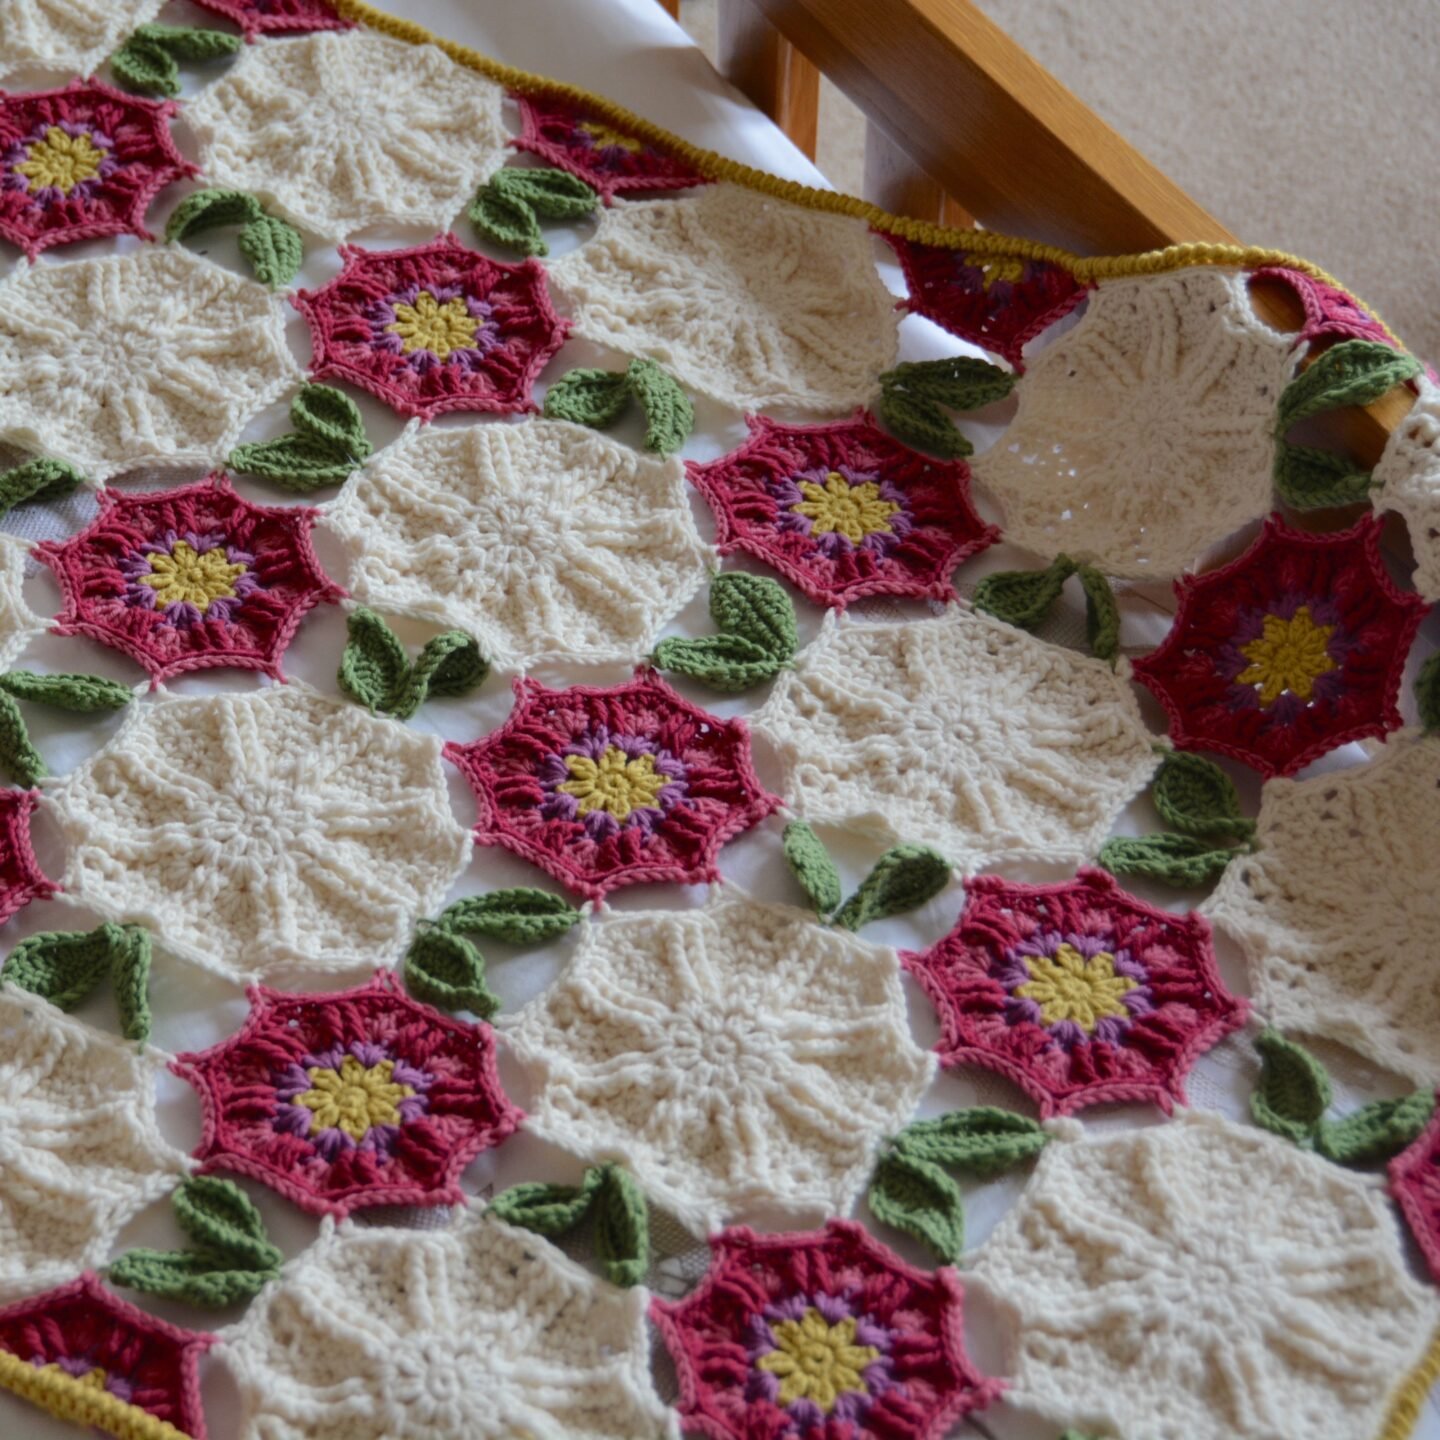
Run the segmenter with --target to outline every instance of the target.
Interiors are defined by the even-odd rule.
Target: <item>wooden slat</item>
[[[718,51],[720,72],[780,127],[808,158],[815,159],[818,128],[820,71],[771,24],[751,0],[718,0]]]
[[[659,0],[659,2],[671,17],[678,21],[680,17],[680,0]]]
[[[922,172],[913,159],[873,123],[867,121],[865,143],[864,198],[891,212],[957,228],[973,228],[976,220],[930,177]]]

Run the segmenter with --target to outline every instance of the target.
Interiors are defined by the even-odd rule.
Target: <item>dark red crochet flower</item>
[[[1169,714],[1171,739],[1178,748],[1208,750],[1235,758],[1270,776],[1289,775],[1339,745],[1394,730],[1403,723],[1396,703],[1407,654],[1428,605],[1418,596],[1400,591],[1387,574],[1379,549],[1381,519],[1368,517],[1346,532],[1320,535],[1289,530],[1278,516],[1271,516],[1257,541],[1231,564],[1208,574],[1182,577],[1175,585],[1178,607],[1174,625],[1160,648],[1134,663],[1134,675],[1154,693]]]
[[[32,900],[53,894],[56,888],[42,873],[33,851],[31,839],[31,816],[39,797],[37,792],[7,788],[0,791],[0,924],[7,920]]]
[[[132,493],[108,488],[99,491],[101,513],[83,532],[62,543],[46,541],[34,551],[56,573],[67,603],[52,628],[61,635],[83,635],[130,655],[158,681],[186,671],[214,667],[256,668],[280,679],[280,660],[305,614],[316,604],[337,600],[343,593],[322,571],[309,536],[318,511],[304,506],[257,506],[235,494],[227,477],[217,472],[199,483],[169,491]]]
[[[742,720],[722,720],[686,702],[658,677],[647,672],[622,687],[551,690],[528,678],[515,680],[516,704],[503,727],[469,745],[448,744],[445,753],[468,780],[478,802],[477,843],[501,845],[542,868],[577,892],[596,900],[619,886],[645,882],[699,883],[719,878],[714,860],[724,843],[769,814],[781,802],[762,788],[752,767],[748,729]]]
[[[21,248],[32,259],[49,246],[126,233],[152,239],[142,221],[151,202],[162,187],[199,171],[177,151],[168,127],[177,105],[140,99],[96,81],[75,81],[63,89],[0,95],[0,236]]]
[[[378,396],[401,415],[429,418],[452,409],[504,413],[533,410],[532,383],[563,342],[570,322],[557,317],[550,300],[544,268],[533,259],[516,266],[493,261],[446,235],[418,248],[376,251],[341,245],[344,269],[319,290],[298,292],[292,302],[305,318],[313,341],[312,371],[318,379],[342,378]]]
[[[503,1093],[496,1068],[494,1035],[488,1026],[454,1020],[405,996],[392,971],[381,971],[364,987],[337,993],[294,995],[259,986],[250,988],[251,1011],[240,1033],[207,1051],[177,1056],[171,1067],[196,1087],[204,1110],[204,1133],[195,1154],[204,1173],[220,1170],[243,1174],[267,1184],[308,1212],[341,1215],[365,1206],[454,1204],[463,1200],[458,1175],[476,1155],[508,1138],[523,1116]]]
[[[1440,1106],[1420,1136],[1388,1165],[1389,1189],[1399,1206],[1436,1282],[1440,1284]]]
[[[616,193],[677,189],[708,183],[706,178],[676,158],[607,121],[557,99],[516,96],[521,115],[523,133],[511,143],[580,178],[598,192],[608,205]]]
[[[929,319],[948,331],[1005,358],[1018,371],[1023,371],[1023,346],[1081,303],[1087,288],[1062,266],[1049,262],[919,243],[891,234],[882,234],[900,259],[909,294],[906,308]]]
[[[138,1309],[110,1292],[92,1272],[68,1284],[0,1309],[0,1350],[45,1373],[69,1378],[78,1389],[99,1391],[168,1424],[193,1440],[205,1440],[206,1430],[199,1389],[198,1360],[216,1337],[187,1331]],[[23,1374],[5,1379],[3,1387],[43,1405],[41,1395],[25,1393]]]
[[[914,452],[879,430],[866,412],[860,410],[851,420],[819,426],[785,425],[762,416],[746,417],[751,437],[737,450],[710,463],[688,463],[688,474],[716,514],[719,547],[724,554],[741,549],[768,563],[816,603],[842,608],[860,597],[884,594],[948,600],[956,598],[949,576],[960,562],[997,540],[1000,532],[980,519],[971,503],[968,468],[962,463],[940,461]]]
[[[1272,281],[1285,285],[1293,294],[1303,310],[1304,322],[1293,337],[1296,344],[1327,338],[1370,340],[1398,348],[1395,341],[1378,321],[1350,295],[1328,283],[1301,271],[1279,266],[1266,266],[1252,272],[1251,279]]]
[[[1072,881],[1050,885],[1023,885],[986,875],[967,882],[966,906],[953,930],[928,950],[900,956],[937,1008],[943,1027],[937,1052],[947,1068],[973,1064],[996,1071],[1023,1089],[1048,1117],[1103,1102],[1152,1100],[1166,1110],[1185,1097],[1183,1078],[1197,1059],[1246,1018],[1248,1002],[1227,992],[1216,970],[1209,923],[1197,914],[1169,915],[1125,893],[1107,873],[1086,868]]]
[[[1004,1386],[974,1369],[963,1348],[962,1286],[948,1267],[929,1274],[909,1266],[854,1222],[833,1220],[820,1232],[758,1236],[746,1227],[727,1230],[711,1238],[712,1264],[697,1289],[679,1303],[652,1300],[651,1311],[676,1366],[680,1389],[679,1411],[687,1429],[715,1440],[941,1440],[963,1416],[994,1401]]]
[[[342,18],[326,0],[195,0],[201,7],[230,20],[244,30],[247,39],[252,41],[260,34],[280,34],[351,28],[354,22]]]

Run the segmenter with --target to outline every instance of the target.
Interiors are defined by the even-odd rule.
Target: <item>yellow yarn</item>
[[[1385,1423],[1376,1440],[1407,1440],[1413,1432],[1433,1386],[1440,1377],[1440,1329],[1437,1328],[1424,1359],[1396,1391]]]
[[[1080,281],[1097,281],[1208,265],[1250,269],[1265,266],[1284,266],[1344,290],[1339,281],[1311,262],[1281,251],[1260,247],[1207,243],[1184,243],[1137,254],[1108,257],[1082,257],[1055,246],[989,231],[960,230],[893,214],[859,198],[786,180],[694,145],[612,101],[579,87],[509,66],[467,46],[432,34],[419,24],[393,16],[361,0],[332,0],[333,7],[344,17],[410,44],[434,44],[456,62],[519,94],[548,96],[586,109],[610,124],[625,129],[664,149],[710,179],[738,184],[805,208],[848,215],[880,230],[912,241],[966,251],[968,258],[995,254],[1056,264],[1070,271]],[[1396,343],[1400,343],[1368,305],[1366,311]]]
[[[166,1421],[54,1366],[37,1367],[9,1352],[0,1351],[0,1387],[32,1403],[57,1418],[81,1425],[99,1428],[119,1440],[192,1440],[187,1435]]]

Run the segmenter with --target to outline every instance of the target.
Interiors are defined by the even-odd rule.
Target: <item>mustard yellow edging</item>
[[[55,1366],[36,1367],[11,1352],[0,1351],[0,1387],[34,1404],[57,1418],[101,1429],[120,1440],[192,1440],[187,1435],[168,1422],[101,1389],[95,1388]]]
[[[1408,1440],[1414,1430],[1432,1387],[1440,1377],[1440,1329],[1436,1330],[1425,1356],[1415,1370],[1400,1386],[1393,1397],[1386,1421],[1376,1440]]]
[[[1189,242],[1143,253],[1109,257],[1082,257],[1055,246],[985,230],[959,230],[887,212],[857,197],[791,182],[692,144],[614,102],[579,87],[504,64],[472,48],[435,35],[417,23],[395,17],[362,0],[330,0],[341,16],[410,44],[433,44],[457,63],[482,74],[511,91],[552,97],[587,109],[603,119],[669,151],[708,178],[742,185],[795,205],[858,218],[878,230],[913,241],[980,254],[1001,254],[1061,265],[1082,282],[1165,272],[1202,265],[1250,268],[1273,265],[1295,269],[1344,291],[1341,283],[1315,264],[1286,252],[1260,247]],[[1396,343],[1400,343],[1369,306],[1363,307]]]

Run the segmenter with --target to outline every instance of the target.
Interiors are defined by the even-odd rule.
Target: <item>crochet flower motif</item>
[[[64,89],[0,96],[0,236],[21,248],[31,259],[50,246],[107,235],[132,234],[150,240],[142,220],[151,201],[163,186],[197,171],[176,150],[167,123],[178,107],[132,97],[99,82],[76,81]]]
[[[86,1273],[71,1283],[0,1309],[0,1387],[69,1419],[72,1396],[100,1390],[117,1402],[107,1432],[137,1436],[183,1435],[194,1440],[206,1440],[206,1427],[200,1396],[198,1361],[214,1342],[215,1336],[187,1331],[143,1311],[111,1293],[94,1273]]]
[[[0,1297],[8,1298],[69,1280],[81,1270],[104,1262],[118,1234],[133,1216],[174,1188],[182,1177],[185,1156],[160,1136],[155,1113],[155,1063],[119,1039],[65,1015],[45,1002],[7,985],[0,989],[0,1032],[6,1036],[0,1070],[5,1083],[0,1125]]]
[[[204,1172],[231,1171],[262,1181],[311,1213],[343,1215],[361,1206],[461,1204],[459,1173],[478,1153],[502,1142],[516,1127],[522,1115],[504,1096],[496,1070],[493,1034],[486,1025],[458,1022],[406,997],[392,972],[380,971],[366,986],[338,993],[299,996],[252,986],[250,1015],[239,1033],[207,1051],[177,1056],[173,1068],[196,1087],[205,1110],[205,1133],[195,1154]]]
[[[726,842],[770,813],[780,801],[763,790],[752,767],[748,730],[742,720],[725,721],[686,702],[658,677],[648,673],[621,687],[552,690],[528,678],[515,680],[516,704],[505,724],[491,735],[467,745],[448,744],[445,753],[470,783],[479,807],[477,843],[503,845],[578,892],[596,900],[622,885],[646,882],[697,883],[719,879],[715,856]]]
[[[1053,1139],[1019,1201],[989,1236],[971,1269],[1012,1316],[1016,1366],[1008,1399],[1061,1425],[1083,1415],[1090,1429],[1105,1434],[1227,1440],[1236,1435],[1370,1440],[1381,1432],[1393,1394],[1423,1359],[1440,1311],[1434,1292],[1409,1274],[1393,1216],[1371,1182],[1254,1127],[1236,1125],[1210,1112],[1183,1111],[1167,1125],[1085,1139]]]
[[[676,1432],[650,1381],[643,1289],[620,1290],[589,1273],[536,1234],[506,1225],[476,1205],[459,1212],[448,1228],[429,1230],[324,1222],[319,1239],[258,1297],[227,1337],[221,1354],[238,1381],[242,1402],[241,1440],[296,1440],[319,1434],[358,1440],[508,1440],[512,1437],[665,1440]]]
[[[786,426],[762,416],[746,417],[751,436],[742,447],[715,461],[688,464],[688,475],[715,513],[721,553],[743,550],[770,565],[817,603],[842,609],[855,599],[880,593],[946,600],[956,598],[949,576],[958,564],[999,538],[998,530],[979,519],[970,500],[968,467],[919,455],[881,432],[866,412],[850,420],[825,426]]]
[[[0,0],[0,77],[33,65],[76,75],[90,75],[133,29],[154,19],[164,0]]]
[[[563,342],[567,327],[550,305],[543,267],[534,259],[517,266],[492,261],[447,236],[413,249],[375,251],[342,245],[343,271],[319,291],[300,291],[292,301],[304,316],[315,347],[311,370],[319,378],[341,378],[372,392],[402,415],[426,418],[454,409],[504,413],[534,409],[530,391],[536,377]]]
[[[705,177],[649,143],[604,120],[554,98],[516,95],[523,131],[511,144],[532,152],[583,180],[610,203],[616,194],[684,188],[708,183]]]
[[[1394,340],[1380,323],[1353,297],[1333,285],[1300,271],[1278,266],[1268,266],[1251,271],[1251,281],[1276,281],[1290,290],[1301,305],[1304,319],[1294,336],[1296,343],[1330,338],[1371,340],[1397,348]]]
[[[1208,923],[1198,915],[1170,915],[1129,896],[1104,872],[1086,868],[1075,880],[1053,885],[1024,885],[985,875],[969,881],[964,912],[951,932],[929,950],[900,957],[937,1007],[944,1031],[937,1050],[945,1067],[977,1064],[1007,1077],[1037,1102],[1043,1115],[1066,1114],[1097,1102],[1152,1100],[1168,1112],[1174,1100],[1184,1103],[1184,1074],[1200,1055],[1244,1021],[1249,1006],[1227,992],[1216,970]]]
[[[967,252],[962,249],[922,244],[893,234],[882,234],[900,260],[909,293],[908,309],[929,319],[951,333],[1003,357],[1016,371],[1024,373],[1023,346],[1071,311],[1084,299],[1087,288],[1061,265],[1017,256]]]
[[[587,924],[574,959],[554,986],[498,1027],[535,1082],[536,1104],[526,1128],[584,1157],[623,1159],[652,1199],[699,1233],[755,1207],[810,1218],[845,1211],[867,1179],[879,1140],[903,1126],[931,1078],[933,1061],[912,1041],[894,953],[822,925],[796,909],[757,903],[729,886],[715,887],[702,909],[619,914]]]
[[[1023,858],[1078,865],[1093,856],[1123,807],[1147,782],[1158,762],[1129,683],[1106,664],[1048,644],[979,612],[953,607],[940,618],[879,625],[826,618],[819,636],[776,681],[768,702],[750,718],[753,731],[774,746],[784,767],[786,800],[810,822],[852,827],[887,843],[930,844],[968,872]]]
[[[127,654],[159,681],[188,670],[220,666],[259,669],[280,679],[280,659],[306,613],[316,604],[335,600],[343,593],[323,574],[309,539],[316,511],[300,506],[261,507],[236,496],[225,476],[218,474],[201,483],[165,492],[100,491],[101,513],[82,533],[63,543],[45,542],[35,552],[57,573],[67,605],[54,626],[57,633],[84,635]]]
[[[654,1299],[650,1309],[678,1371],[685,1427],[714,1440],[909,1440],[942,1440],[961,1417],[990,1403],[1003,1387],[977,1373],[963,1350],[962,1287],[950,1268],[928,1273],[912,1268],[853,1221],[831,1220],[821,1232],[760,1236],[742,1226],[711,1237],[712,1265],[698,1287],[679,1304]]]
[[[326,0],[195,0],[201,7],[230,20],[243,29],[247,39],[253,41],[258,35],[299,33],[326,30],[350,29],[354,23],[341,17]]]
[[[112,742],[52,788],[52,809],[70,844],[64,886],[76,899],[112,919],[147,923],[179,954],[231,978],[352,971],[399,957],[419,916],[435,911],[469,855],[469,839],[451,813],[438,740],[293,684],[252,693],[166,698],[136,709]]]
[[[1380,553],[1381,520],[1369,516],[1344,533],[1320,535],[1290,530],[1277,515],[1270,517],[1257,541],[1234,562],[1217,571],[1177,581],[1178,612],[1172,630],[1158,649],[1134,663],[1135,676],[1155,694],[1170,716],[1172,740],[1180,749],[1204,749],[1234,757],[1269,776],[1290,775],[1341,744],[1397,729],[1403,722],[1396,702],[1409,649],[1428,607],[1418,596],[1400,591],[1390,579]]]
[[[31,816],[39,798],[38,793],[7,788],[0,791],[0,923],[5,922],[32,900],[52,895],[56,888],[44,875],[34,854],[31,841]]]
[[[211,464],[229,451],[250,418],[288,389],[301,373],[286,344],[280,303],[262,286],[221,268],[183,248],[150,246],[131,254],[19,269],[0,285],[0,438],[68,460],[97,480],[147,464]]]
[[[1435,1116],[1416,1140],[1390,1162],[1388,1169],[1389,1190],[1399,1206],[1435,1280],[1440,1283],[1440,1116]]]
[[[254,47],[186,107],[186,120],[199,143],[204,171],[214,184],[254,192],[292,221],[329,240],[340,240],[359,230],[382,223],[424,225],[432,231],[445,231],[478,184],[503,163],[506,142],[501,88],[430,45],[414,45],[371,31],[356,29]]]
[[[324,518],[350,555],[348,583],[356,596],[389,613],[410,614],[474,634],[491,663],[519,669],[547,660],[635,662],[651,649],[661,629],[702,584],[713,554],[697,533],[679,460],[649,458],[576,425],[536,419],[521,425],[410,428],[351,478]]]

